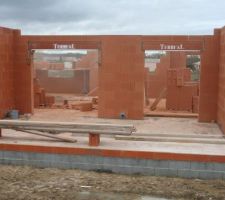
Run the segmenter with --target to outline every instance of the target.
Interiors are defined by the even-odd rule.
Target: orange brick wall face
[[[14,70],[14,74],[15,94],[15,105],[18,110],[22,113],[33,113],[33,69],[29,60],[28,51],[28,41],[26,37],[22,36],[22,38],[20,34],[17,34],[15,40],[15,59],[14,66],[15,66]]]
[[[160,58],[160,63],[157,64],[156,71],[153,73],[149,73],[148,82],[148,97],[153,98],[154,98],[158,97],[163,88],[167,87],[166,86],[167,78],[167,69],[169,68],[170,64],[170,58],[169,54],[168,54]]]
[[[166,55],[161,57],[160,61],[161,62],[157,64],[157,67],[155,73],[149,73],[148,82],[148,96],[151,98],[157,98],[162,90],[167,86],[167,69],[172,68],[186,68],[186,53],[184,52],[167,52],[167,54]]]
[[[29,113],[33,111],[33,81],[32,68],[29,62],[28,49],[28,41],[36,41],[49,42],[60,41],[64,42],[77,41],[97,41],[101,43],[101,63],[99,75],[99,117],[110,118],[118,118],[120,113],[124,112],[128,118],[137,119],[143,119],[144,89],[144,51],[141,50],[142,42],[146,40],[176,40],[188,40],[192,38],[195,40],[200,40],[204,39],[204,49],[201,55],[202,61],[201,66],[199,110],[199,121],[206,122],[217,120],[217,106],[218,84],[219,58],[219,34],[216,32],[215,36],[195,36],[191,37],[183,36],[118,36],[21,36],[19,31],[14,31],[14,36],[5,36],[6,33],[1,29],[0,45],[1,51],[0,71],[4,73],[4,79],[0,79],[0,92],[5,94],[3,99],[0,96],[0,106],[1,112],[14,106],[15,101],[15,108],[19,110],[23,113]],[[223,107],[221,96],[223,92],[223,75],[220,76],[219,108]],[[222,124],[224,123],[222,112],[218,112],[218,121]],[[221,51],[221,70],[223,71],[223,51]],[[7,62],[8,68],[3,68]],[[7,84],[6,87],[2,87],[3,84]],[[13,33],[8,31],[9,35]],[[11,67],[14,63],[14,69]],[[14,57],[14,59],[8,59]]]
[[[217,105],[218,85],[218,81],[219,59],[219,35],[218,31],[216,31],[214,36],[205,36],[204,41],[204,49],[201,55],[201,63],[200,84],[200,89],[199,110],[199,121],[202,122],[207,122],[216,121],[217,119]]]
[[[127,118],[136,119],[143,119],[144,89],[144,51],[141,50],[141,37],[137,36],[119,36],[109,37],[105,36],[102,40],[101,63],[99,76],[99,117],[110,118],[119,118],[120,113],[126,113]]]
[[[64,63],[59,63],[61,62],[57,63],[53,63],[46,61],[36,61],[33,63],[34,69],[48,69],[59,70],[63,70],[64,68]]]
[[[44,88],[46,92],[51,93],[67,93],[80,94],[84,94],[85,92],[89,92],[89,70],[75,70],[74,73],[74,77],[68,78],[62,78],[48,77],[48,71],[46,70],[36,70],[36,78],[39,80],[40,86]]]
[[[167,93],[166,108],[170,110],[177,110],[192,111],[193,107],[193,96],[198,96],[198,83],[193,83],[195,82],[190,83],[191,77],[191,73],[190,69],[186,68],[170,68],[169,70],[168,68],[167,85]]]
[[[87,55],[83,57],[77,62],[76,63],[76,69],[88,69],[90,70],[89,77],[89,90],[92,91],[98,87],[98,58],[99,60],[98,52],[97,50],[93,50],[91,51],[87,51]]]
[[[220,43],[220,57],[219,74],[219,84],[218,101],[218,108],[217,112],[218,122],[222,129],[225,134],[225,27],[221,30]]]
[[[98,81],[99,83],[98,76],[99,78],[98,71],[98,67],[93,67],[95,68],[90,68],[89,79],[89,91],[91,91],[97,88],[98,86]]]
[[[14,74],[13,63],[14,58],[13,60],[14,52],[13,54],[14,36],[14,31],[10,29],[0,28],[0,118],[4,117],[4,116],[8,110],[13,108],[15,107],[14,102],[14,79],[13,72]]]
[[[82,57],[79,61],[76,62],[76,68],[88,68],[97,67],[98,65],[98,51],[96,50],[91,50],[93,51],[88,51],[86,56]]]
[[[184,52],[170,52],[170,68],[185,68],[186,66],[186,53]]]

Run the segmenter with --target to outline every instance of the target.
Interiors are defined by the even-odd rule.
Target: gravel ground
[[[144,195],[162,197],[168,199],[186,199],[191,200],[214,199],[225,200],[225,181],[219,180],[207,180],[171,178],[134,175],[124,175],[86,171],[77,170],[43,169],[27,167],[12,166],[0,165],[0,199],[3,200],[27,199],[32,200],[48,200],[52,199],[59,200],[101,200],[105,199],[116,200],[120,200],[153,199],[149,197],[144,197]]]

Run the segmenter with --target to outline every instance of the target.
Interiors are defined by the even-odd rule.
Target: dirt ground
[[[195,180],[175,178],[157,177],[134,175],[124,175],[86,171],[74,170],[46,169],[40,169],[28,167],[8,166],[0,165],[0,199],[3,200],[26,199],[33,200],[48,200],[52,199],[59,200],[104,200],[102,199],[118,200],[155,199],[149,196],[161,197],[168,199],[176,199],[201,200],[205,199],[212,200],[214,199],[225,200],[225,181],[219,180]]]

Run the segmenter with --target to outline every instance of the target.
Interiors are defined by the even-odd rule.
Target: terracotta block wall
[[[167,79],[167,70],[170,66],[170,56],[168,52],[166,55],[161,57],[160,59],[160,63],[157,63],[156,69],[154,73],[152,73],[148,72],[149,75],[147,83],[148,85],[148,97],[151,98],[157,98],[162,90],[166,87]]]
[[[219,86],[218,97],[218,106],[217,113],[218,123],[225,134],[225,27],[223,28],[222,29],[220,35],[220,51],[219,68],[219,81],[218,88]]]
[[[218,84],[219,62],[219,52],[220,34],[218,30],[215,30],[214,35],[215,36],[205,36],[204,39],[204,48],[201,54],[201,59],[200,80],[200,88],[199,109],[199,121],[202,122],[208,122],[217,121],[217,104],[218,88]]]
[[[76,68],[88,68],[97,67],[98,65],[98,50],[94,50],[90,51],[87,51],[87,52],[86,56],[83,56],[80,60],[76,62]]]
[[[33,113],[33,78],[32,67],[30,63],[28,47],[28,42],[37,41],[52,43],[56,41],[63,42],[63,43],[77,41],[78,47],[82,49],[92,47],[101,49],[102,66],[100,68],[99,97],[99,117],[117,118],[122,111],[130,118],[139,119],[143,118],[144,90],[144,58],[143,43],[145,40],[152,41],[180,41],[204,41],[204,48],[201,54],[201,66],[199,110],[199,121],[208,122],[217,120],[218,86],[219,58],[220,35],[217,29],[214,36],[21,36],[19,31],[14,31],[14,36],[7,41],[13,40],[14,66],[13,74],[10,72],[4,73],[13,76],[14,81],[5,81],[13,85],[15,90],[6,95],[12,97],[11,101],[15,101],[15,108],[19,110],[23,113]],[[1,110],[13,106],[13,102],[8,103],[4,99],[1,103]],[[1,52],[2,62],[7,62],[7,55]],[[8,90],[5,86],[1,91]],[[5,41],[1,40],[2,47]],[[220,100],[219,106],[222,105]],[[1,63],[1,71],[3,69]],[[0,33],[3,37],[3,32]],[[10,53],[10,50],[5,51]],[[221,115],[219,121],[221,122]],[[92,43],[86,44],[91,41]],[[95,44],[96,41],[99,45]]]
[[[176,52],[170,52],[170,68],[186,68],[186,53],[181,51],[180,52],[178,51]]]
[[[166,108],[170,110],[174,110],[191,111],[193,110],[193,97],[199,95],[198,88],[198,83],[196,82],[190,82],[191,78],[191,73],[190,69],[186,68],[170,68],[169,70],[168,68],[167,85],[167,95]]]
[[[125,113],[126,117],[132,119],[143,119],[144,115],[143,113],[144,101],[144,52],[141,48],[141,37],[137,36],[106,36],[102,38],[101,61],[101,66],[99,66],[100,75],[99,80],[99,111],[98,113],[99,117],[108,118],[119,118],[121,113]]]
[[[99,54],[98,50],[91,50],[87,51],[87,55],[82,57],[81,60],[77,61],[75,65],[76,67],[76,69],[89,69],[89,90],[90,92],[97,88],[98,86],[98,68],[99,58]]]
[[[14,108],[15,108],[14,93],[14,35],[16,31],[11,29],[3,28],[0,27],[0,118],[4,117],[8,110]]]
[[[198,94],[198,87],[195,83],[195,85],[187,85],[183,87],[169,86],[168,89],[169,90],[167,98],[166,105],[167,109],[172,110],[179,110],[184,111],[195,112],[194,110],[193,97],[197,96]]]
[[[98,88],[98,81],[99,83],[98,77],[99,79],[98,67],[94,67],[95,68],[91,68],[89,71],[89,91],[91,91]]]
[[[26,37],[22,36],[21,37],[20,31],[15,37],[15,47],[14,52],[15,52],[14,73],[14,77],[15,93],[14,91],[15,99],[15,105],[18,110],[22,113],[33,113],[34,102],[33,91],[33,69],[31,64],[31,60],[29,58],[28,45],[28,41]]]
[[[54,62],[40,61],[34,61],[33,65],[35,69],[48,69],[59,70],[63,70],[64,68],[64,63],[60,62],[56,63],[58,62],[52,63]]]
[[[167,86],[175,86],[179,87],[180,86],[184,86],[184,83],[190,81],[191,81],[191,72],[189,68],[172,68],[167,70]]]
[[[160,63],[157,64],[156,71],[153,73],[149,73],[148,84],[148,92],[149,98],[157,98],[162,90],[167,86],[167,69],[172,68],[186,68],[186,53],[184,52],[177,52],[170,51],[172,52],[167,52],[166,55],[161,57],[160,59]]]
[[[74,72],[74,76],[72,77],[67,78],[57,77],[49,77],[48,74],[48,70],[36,70],[36,77],[38,80],[41,87],[45,89],[46,92],[51,93],[65,93],[82,94],[86,94],[88,91],[89,93],[89,70],[71,70]]]

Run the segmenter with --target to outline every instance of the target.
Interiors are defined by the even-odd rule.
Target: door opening
[[[98,77],[99,57],[99,53],[97,49],[88,50],[86,49],[78,49],[80,50],[72,49],[68,50],[56,49],[39,49],[34,51],[32,60],[34,83],[34,104],[35,112],[37,113],[47,109],[50,116],[53,110],[54,114],[52,116],[54,120],[58,111],[59,115],[68,111],[68,119],[70,111],[76,112],[76,116],[97,116],[98,90]]]
[[[145,51],[145,115],[157,114],[161,113],[162,115],[175,116],[189,115],[198,116],[199,96],[199,89],[200,60],[200,51],[176,51],[154,50]]]

